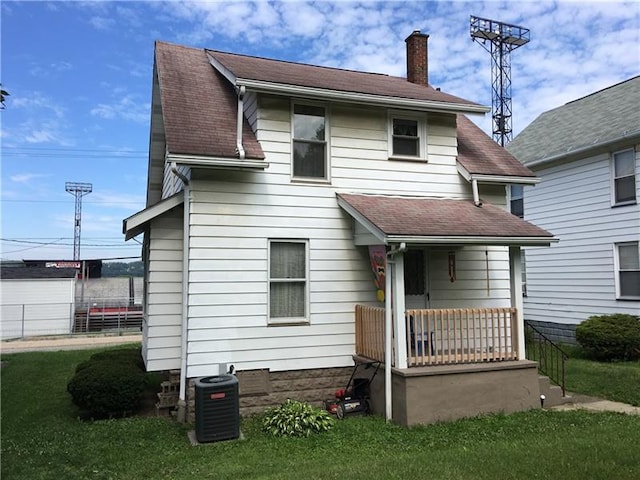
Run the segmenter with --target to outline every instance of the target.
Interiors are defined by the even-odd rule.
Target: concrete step
[[[544,395],[543,408],[549,408],[571,402],[571,396],[563,396],[561,387],[551,383],[550,379],[547,376],[539,375],[538,380],[539,381],[540,395]]]

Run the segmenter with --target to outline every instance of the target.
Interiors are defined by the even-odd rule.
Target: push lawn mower
[[[342,419],[347,415],[367,414],[371,412],[370,397],[370,386],[377,373],[382,362],[378,361],[356,362],[355,366],[345,389],[340,389],[335,392],[335,399],[325,401],[325,407],[330,413],[335,414],[338,419]],[[367,377],[354,377],[359,370],[367,370],[375,366],[374,373]]]

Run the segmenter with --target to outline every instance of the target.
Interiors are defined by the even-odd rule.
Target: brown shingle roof
[[[458,161],[470,174],[485,175],[530,177],[535,177],[535,174],[521,163],[504,148],[495,142],[470,120],[463,115],[457,114],[458,151]]]
[[[236,145],[236,132],[237,98],[232,86],[219,74],[211,66],[204,50],[160,42],[156,42],[155,54],[161,98],[166,141],[169,153],[237,158]],[[247,158],[264,159],[264,153],[245,118],[243,130],[243,144]]]
[[[481,105],[437,90],[431,87],[427,87],[411,83],[406,78],[396,77],[386,75],[310,65],[208,50],[206,51],[228,69],[236,78],[243,79],[258,80],[271,83],[309,87],[322,89],[419,100],[475,106],[480,107]]]
[[[386,236],[421,237],[493,237],[503,237],[508,244],[508,237],[532,237],[554,239],[550,233],[511,214],[503,209],[486,203],[477,208],[471,200],[461,200],[350,194],[338,194],[338,198],[344,202],[378,229]]]

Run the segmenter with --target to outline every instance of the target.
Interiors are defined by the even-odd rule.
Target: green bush
[[[92,362],[77,372],[68,384],[67,389],[72,398],[73,403],[86,415],[95,418],[102,418],[121,417],[134,413],[140,408],[142,399],[146,386],[146,375],[137,365],[124,362],[110,362],[103,360]]]
[[[267,432],[275,436],[308,436],[312,434],[327,431],[332,427],[335,421],[327,411],[312,406],[312,405],[294,400],[288,400],[281,405],[270,409],[265,412],[263,423],[263,429]]]
[[[119,416],[125,416],[136,412],[140,407],[145,389],[148,383],[141,354],[141,347],[136,348],[120,348],[103,351],[92,355],[88,360],[77,365],[75,375],[67,385],[67,390],[71,395],[73,403],[81,409],[84,415],[93,418],[105,418]]]
[[[626,314],[614,314],[610,315],[592,316],[576,327],[576,339],[588,357],[599,361],[628,360],[640,359],[640,317]]]

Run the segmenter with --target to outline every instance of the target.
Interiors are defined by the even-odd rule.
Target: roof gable
[[[604,145],[627,138],[640,137],[640,75],[543,113],[527,126],[506,148],[526,165],[545,162],[581,151],[595,149]]]
[[[218,157],[237,158],[236,136],[237,97],[231,85],[218,73],[212,68],[203,50],[160,42],[156,42],[156,64],[165,131],[165,136],[168,153]],[[247,158],[264,159],[264,153],[245,118],[243,129],[243,144]]]

